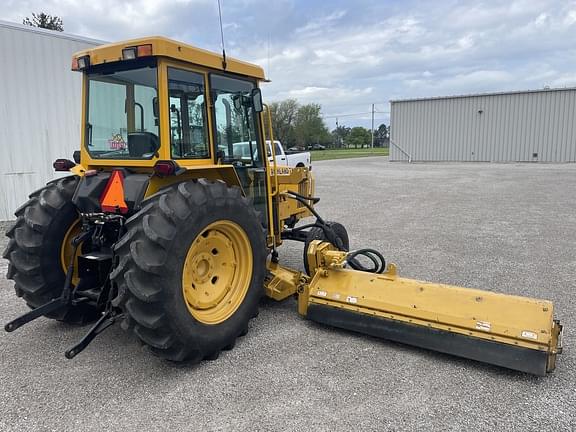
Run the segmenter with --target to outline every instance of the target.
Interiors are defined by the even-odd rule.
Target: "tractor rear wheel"
[[[306,273],[310,276],[310,270],[309,270],[307,254],[310,243],[314,240],[330,241],[326,237],[325,231],[321,228],[316,226],[311,228],[308,232],[304,246],[303,257],[304,265]],[[337,237],[341,240],[342,244],[340,250],[347,251],[349,250],[349,237],[346,228],[341,224],[337,222],[327,221],[326,224],[332,228]],[[337,248],[338,248],[338,245],[333,245]]]
[[[221,181],[213,182],[202,179],[197,181],[186,181],[166,188],[144,201],[141,210],[126,222],[127,231],[114,250],[119,260],[111,276],[117,290],[113,304],[125,311],[124,328],[130,329],[156,354],[169,360],[197,362],[216,358],[221,350],[232,348],[237,337],[247,333],[249,320],[257,315],[259,302],[264,292],[263,284],[265,275],[267,250],[264,231],[258,215],[249,199],[243,197],[238,187],[229,187]]]
[[[71,242],[80,228],[77,209],[71,201],[80,177],[70,176],[49,183],[41,189],[31,194],[28,201],[15,212],[17,219],[15,223],[6,233],[10,240],[3,255],[9,262],[7,278],[15,281],[15,293],[24,299],[30,308],[36,308],[60,296],[64,285],[67,268],[73,253]],[[70,323],[82,324],[95,320],[98,316],[97,310],[90,305],[71,306],[50,314],[46,317]],[[78,282],[75,276],[72,283]]]

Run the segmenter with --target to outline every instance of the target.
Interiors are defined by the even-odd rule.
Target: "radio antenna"
[[[226,59],[225,44],[224,39],[223,28],[222,19],[221,4],[220,0],[217,0],[219,17],[220,29],[221,35],[222,55],[222,66],[224,70],[226,70],[227,64]]]

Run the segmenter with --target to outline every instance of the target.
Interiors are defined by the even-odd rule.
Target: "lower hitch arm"
[[[122,314],[117,314],[109,308],[78,343],[65,352],[65,357],[68,359],[72,359],[86,348],[95,338],[97,336],[115,323],[119,319],[124,315]]]
[[[5,325],[4,329],[8,332],[12,332],[24,325],[42,316],[56,311],[69,305],[72,300],[72,280],[74,269],[74,262],[77,250],[80,245],[91,233],[91,231],[84,231],[72,240],[74,248],[69,265],[67,269],[64,285],[60,297],[51,300],[47,303],[29,311]]]
[[[56,311],[65,306],[66,302],[61,298],[63,297],[58,297],[43,305],[34,309],[6,324],[4,328],[6,332],[12,332],[27,323],[30,322],[39,317]]]

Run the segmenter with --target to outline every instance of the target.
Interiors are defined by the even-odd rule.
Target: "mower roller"
[[[402,278],[376,249],[349,250],[348,234],[343,224],[325,220],[315,211],[314,180],[309,168],[277,166],[275,154],[266,154],[266,138],[273,140],[271,112],[262,101],[259,84],[266,79],[260,67],[161,37],[149,37],[101,46],[74,54],[71,67],[82,74],[82,124],[80,150],[74,153],[73,160],[59,159],[54,162],[55,171],[69,173],[30,195],[30,200],[15,212],[17,220],[7,234],[10,240],[4,256],[10,262],[7,276],[31,310],[4,326],[10,332],[41,316],[69,323],[94,323],[83,339],[64,353],[73,359],[102,331],[117,322],[147,345],[153,353],[168,360],[194,362],[217,358],[221,351],[233,348],[237,338],[247,333],[250,319],[256,317],[262,295],[279,301],[296,296],[300,315],[319,323],[542,376],[555,369],[562,327],[554,318],[552,302]],[[285,241],[303,242],[304,272],[280,264],[278,248]],[[313,223],[297,223],[311,216]]]

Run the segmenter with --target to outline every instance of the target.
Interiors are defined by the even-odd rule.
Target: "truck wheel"
[[[36,308],[61,295],[66,273],[73,249],[70,243],[80,228],[77,210],[72,202],[72,197],[79,181],[79,177],[71,176],[48,183],[44,188],[31,194],[28,201],[14,213],[18,217],[15,223],[5,234],[11,239],[3,255],[9,262],[7,278],[14,280],[16,294],[24,299],[29,307]],[[97,319],[98,312],[93,306],[81,305],[65,308],[47,315],[47,317],[70,323],[83,324]],[[73,278],[73,284],[78,279]]]
[[[314,240],[319,240],[328,241],[324,232],[320,227],[312,227],[308,232],[304,247],[303,255],[304,267],[307,274],[310,275],[310,272],[307,259],[307,253],[310,243]],[[338,250],[349,251],[349,239],[347,231],[345,227],[341,223],[330,221],[325,222],[333,229],[335,233],[342,242],[342,247]],[[334,246],[338,248],[335,244]]]
[[[237,337],[247,333],[249,320],[257,315],[259,302],[263,294],[267,252],[265,234],[256,211],[249,199],[243,197],[238,187],[229,187],[223,182],[212,182],[203,179],[183,182],[166,188],[143,202],[141,211],[127,221],[127,232],[114,248],[119,261],[111,275],[118,293],[112,304],[125,310],[124,329],[130,329],[156,354],[168,360],[198,362],[204,359],[215,359],[223,349],[231,349]]]

